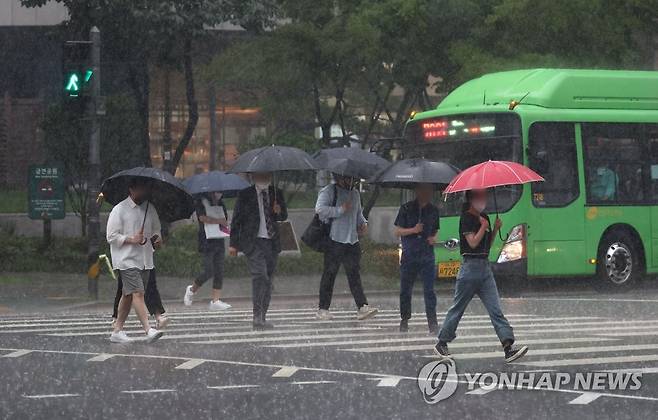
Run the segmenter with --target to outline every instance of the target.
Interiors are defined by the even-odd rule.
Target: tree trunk
[[[144,61],[136,65],[130,65],[128,69],[128,81],[134,97],[140,119],[140,137],[141,141],[138,152],[138,161],[144,166],[150,167],[151,165],[149,122],[150,113],[149,115],[150,78],[148,72],[148,64]]]
[[[195,94],[192,55],[192,47],[190,39],[185,41],[183,56],[183,62],[186,87],[186,93],[188,109],[188,120],[186,129],[177,146],[170,167],[164,168],[172,174],[174,174],[179,164],[184,152],[188,145],[193,135],[199,118],[198,111],[198,105]]]

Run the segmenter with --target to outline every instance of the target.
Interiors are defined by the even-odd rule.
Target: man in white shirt
[[[132,306],[141,323],[146,334],[147,341],[154,341],[162,336],[162,332],[150,327],[147,310],[144,299],[144,285],[148,280],[151,271],[154,267],[153,260],[154,248],[159,247],[161,243],[160,236],[161,224],[155,207],[148,202],[151,187],[147,179],[136,177],[131,180],[129,187],[129,196],[113,208],[108,218],[106,238],[110,246],[112,261],[115,270],[119,270],[123,285],[122,291],[123,295],[119,303],[117,318],[110,341],[120,343],[124,343],[132,341],[122,329]]]

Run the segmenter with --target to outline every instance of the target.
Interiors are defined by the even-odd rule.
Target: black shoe
[[[522,357],[527,353],[528,349],[528,347],[524,345],[516,349],[515,349],[511,346],[509,346],[504,349],[505,355],[505,360],[508,364]]]
[[[430,334],[435,336],[438,334],[439,328],[438,324],[435,320],[433,321],[428,321],[429,332]]]
[[[434,348],[434,353],[439,356],[443,358],[450,358],[451,356],[448,349],[447,343],[439,341]]]
[[[399,330],[399,331],[404,333],[408,332],[409,327],[408,326],[408,321],[407,319],[403,319],[400,321]]]
[[[269,330],[274,329],[274,325],[271,323],[264,321],[260,321],[258,322],[254,322],[253,325],[253,329],[254,331],[258,331]]]

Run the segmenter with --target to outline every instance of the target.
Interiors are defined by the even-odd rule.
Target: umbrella
[[[360,179],[367,179],[373,176],[379,170],[375,165],[366,163],[348,158],[341,158],[339,159],[330,159],[325,166],[326,169],[333,173],[344,176]]]
[[[470,190],[487,189],[507,185],[516,185],[539,181],[544,181],[544,178],[532,170],[516,162],[502,161],[494,161],[491,160],[469,167],[457,175],[450,183],[444,192],[447,193],[452,193]]]
[[[181,219],[189,218],[195,209],[193,199],[179,180],[169,173],[160,169],[143,167],[137,167],[116,173],[104,181],[101,188],[101,193],[104,199],[113,205],[117,204],[128,196],[129,192],[128,186],[132,178],[137,177],[148,179],[152,181],[150,203],[154,205],[161,220],[165,222],[172,222]]]
[[[369,182],[388,188],[396,188],[413,189],[418,183],[441,184],[449,184],[452,179],[458,174],[459,170],[452,165],[442,162],[436,162],[418,158],[408,159],[398,161],[378,173]]]
[[[210,171],[192,176],[186,179],[183,183],[190,194],[197,194],[211,192],[222,192],[224,196],[233,196],[239,191],[248,187],[250,184],[240,176],[220,171]]]
[[[461,172],[453,179],[443,193],[452,193],[470,190],[494,189],[494,203],[496,214],[498,213],[496,194],[496,187],[508,185],[517,185],[531,182],[544,181],[544,178],[532,170],[516,162],[502,161],[494,161],[490,160],[470,167]]]
[[[381,170],[390,165],[390,162],[374,153],[366,151],[360,148],[352,147],[343,147],[339,148],[324,149],[315,153],[313,157],[321,169],[327,169],[330,160],[339,159],[349,159],[369,165],[375,166],[377,170]]]
[[[314,170],[318,169],[316,162],[307,153],[300,149],[292,147],[272,145],[251,150],[239,156],[239,157],[229,172],[234,173],[273,172],[282,171]]]

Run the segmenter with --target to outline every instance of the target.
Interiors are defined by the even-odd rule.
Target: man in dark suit
[[[250,176],[254,185],[239,192],[235,205],[231,225],[230,243],[229,252],[231,256],[236,256],[239,250],[247,256],[248,267],[252,277],[253,329],[258,330],[272,329],[273,325],[266,321],[266,314],[270,303],[272,288],[272,280],[278,256],[281,250],[279,231],[277,222],[287,220],[287,210],[284,199],[283,192],[271,185],[271,173],[255,173]]]

